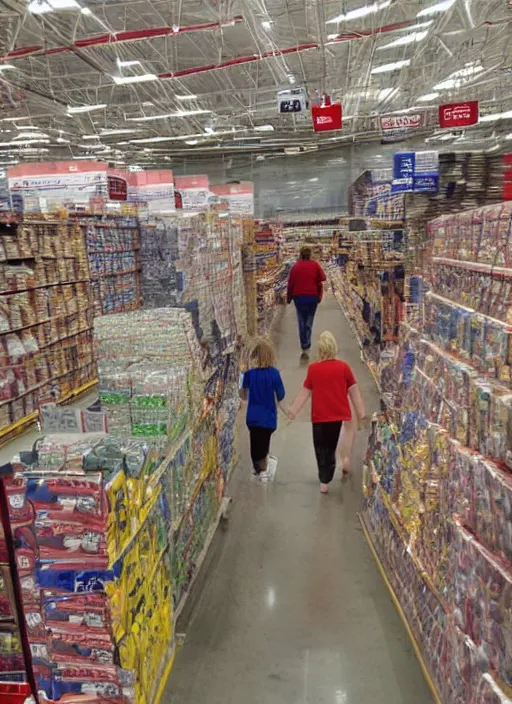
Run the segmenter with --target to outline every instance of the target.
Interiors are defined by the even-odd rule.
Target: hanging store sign
[[[210,187],[210,193],[209,205],[219,210],[226,209],[231,215],[250,216],[254,215],[254,187],[253,183],[248,182],[236,184],[227,184]]]
[[[278,112],[282,114],[303,112],[308,108],[306,88],[301,87],[299,88],[282,90],[277,93],[277,102]]]
[[[439,185],[439,157],[437,152],[433,151],[426,151],[424,152],[416,152],[398,153],[394,155],[392,191],[396,193],[401,192],[437,193]]]
[[[208,176],[199,175],[195,176],[190,176],[176,177],[175,182],[176,195],[181,199],[181,204],[178,209],[189,212],[199,212],[207,209],[210,195],[209,180]]]
[[[342,129],[342,107],[341,103],[334,103],[328,105],[312,106],[312,117],[314,130],[317,132],[329,131]]]
[[[380,117],[380,125],[383,132],[402,130],[418,129],[424,126],[425,122],[424,114],[420,113],[415,113],[413,114],[390,115]]]
[[[479,119],[479,105],[478,101],[468,101],[468,102],[443,105],[439,107],[439,123],[441,128],[453,128],[470,126],[478,123]]]

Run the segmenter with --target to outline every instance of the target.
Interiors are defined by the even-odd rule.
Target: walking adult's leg
[[[305,340],[306,349],[309,349],[311,346],[311,341],[313,325],[317,307],[317,303],[310,303],[307,312],[305,322]]]
[[[304,351],[307,341],[306,314],[304,309],[304,305],[301,301],[295,300],[295,303],[297,315],[299,336],[301,347]]]

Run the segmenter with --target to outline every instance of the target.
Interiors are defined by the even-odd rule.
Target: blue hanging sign
[[[398,180],[412,178],[415,172],[415,166],[416,156],[414,152],[407,153],[395,153],[394,158],[393,177]]]
[[[392,189],[393,192],[404,192],[437,193],[439,186],[439,163],[438,152],[432,151],[419,152],[399,153],[394,155],[394,161]]]

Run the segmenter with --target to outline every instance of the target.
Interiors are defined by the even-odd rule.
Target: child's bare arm
[[[361,423],[366,420],[366,414],[364,404],[360,390],[358,384],[355,384],[350,387],[348,391],[350,399],[351,400],[355,410],[358,422]]]
[[[290,407],[288,411],[288,415],[291,420],[294,420],[301,410],[311,395],[311,390],[303,387]]]
[[[241,400],[246,401],[248,400],[248,389],[246,388],[240,388],[239,391],[239,395],[241,399]]]

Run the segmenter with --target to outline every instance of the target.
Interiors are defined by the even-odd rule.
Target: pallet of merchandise
[[[46,219],[43,215],[23,220],[13,219],[8,223],[0,224],[0,351],[3,363],[0,403],[0,442],[10,438],[35,420],[41,400],[65,401],[82,388],[87,388],[96,376],[92,345],[92,311],[86,249],[79,227],[64,220]]]

